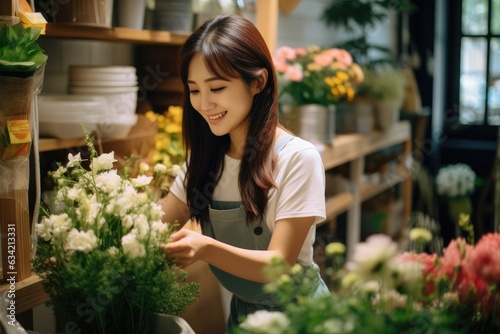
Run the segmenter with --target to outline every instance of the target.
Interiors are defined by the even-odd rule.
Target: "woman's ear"
[[[268,73],[267,69],[263,68],[262,68],[260,72],[261,72],[259,76],[253,81],[252,86],[252,92],[253,94],[257,94],[261,92],[263,90],[267,83],[268,77]]]

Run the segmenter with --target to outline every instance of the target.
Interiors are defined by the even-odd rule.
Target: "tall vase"
[[[281,105],[281,118],[283,125],[297,136],[314,144],[322,144],[331,145],[335,136],[335,121],[336,105],[328,105],[311,104],[307,105]]]
[[[450,198],[448,200],[448,213],[450,218],[453,222],[455,227],[455,233],[456,237],[462,236],[462,230],[459,224],[460,214],[465,214],[470,216],[472,212],[472,204],[470,196],[462,196],[464,197]]]

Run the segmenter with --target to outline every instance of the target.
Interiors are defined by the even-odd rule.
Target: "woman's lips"
[[[208,118],[209,120],[214,122],[219,120],[224,117],[227,113],[227,111],[226,111],[213,115],[209,115]]]

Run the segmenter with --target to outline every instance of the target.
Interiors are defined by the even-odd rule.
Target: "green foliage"
[[[351,53],[353,57],[359,64],[370,67],[376,67],[381,64],[395,64],[395,59],[390,49],[377,44],[369,43],[368,38],[368,34],[380,24],[389,19],[391,13],[396,12],[406,13],[411,12],[416,9],[411,0],[370,0],[366,1],[362,0],[331,0],[329,4],[325,9],[321,17],[327,26],[340,27],[354,34],[353,38],[337,45],[337,47],[345,49]],[[376,51],[382,54],[380,58],[374,58],[370,55],[370,51]]]
[[[26,70],[33,70],[44,64],[47,58],[43,50],[36,41],[39,37],[41,30],[39,27],[30,27],[26,28],[20,23],[11,26],[5,25],[0,28],[0,69],[13,70],[23,69]]]
[[[98,155],[88,134],[86,138],[90,153],[90,171],[83,168],[80,153],[75,156],[68,154],[69,163],[50,173],[55,182],[54,199],[47,207],[42,203],[41,221],[36,225],[38,240],[37,253],[33,261],[33,269],[43,279],[42,283],[49,296],[61,326],[71,325],[73,330],[80,329],[82,333],[147,333],[154,313],[164,313],[172,315],[181,315],[187,307],[199,298],[199,283],[187,282],[187,272],[167,260],[165,251],[160,244],[167,242],[176,225],[162,223],[161,218],[161,206],[156,203],[158,191],[153,185],[162,183],[153,181],[165,175],[167,168],[158,164],[154,167],[155,177],[140,175],[134,178],[128,175],[129,167],[125,167],[120,175],[112,166],[114,159],[113,153]]]

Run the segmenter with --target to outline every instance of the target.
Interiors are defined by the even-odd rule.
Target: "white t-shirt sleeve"
[[[325,171],[321,156],[316,148],[312,146],[298,151],[293,154],[284,166],[283,177],[277,190],[276,217],[276,221],[281,219],[303,217],[315,217],[314,224],[322,223],[326,219],[325,206]]]

